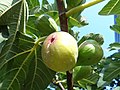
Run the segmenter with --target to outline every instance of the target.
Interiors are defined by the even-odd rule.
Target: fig
[[[92,72],[92,67],[90,66],[76,66],[73,70],[73,79],[74,81],[78,81],[84,78],[87,78]]]
[[[102,59],[103,55],[103,51],[100,45],[94,40],[87,40],[83,42],[83,44],[82,42],[78,48],[78,54],[79,52],[78,56],[78,60],[77,65],[91,65],[96,64]]]
[[[43,44],[41,54],[42,52],[42,57],[43,61],[46,65],[47,66],[51,69],[57,72],[64,72],[69,70],[73,68],[75,65],[77,61],[78,53],[78,49],[77,42],[74,38],[73,36],[66,32],[61,31],[59,32],[55,32],[49,35],[45,40]]]

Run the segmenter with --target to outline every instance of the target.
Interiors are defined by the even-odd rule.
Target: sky
[[[113,15],[107,16],[98,15],[98,13],[109,1],[110,0],[106,0],[98,4],[88,8],[83,11],[81,15],[85,17],[86,18],[88,23],[90,24],[81,28],[77,28],[75,29],[80,31],[80,37],[87,34],[92,33],[98,33],[102,35],[103,35],[104,39],[104,44],[102,46],[104,50],[104,55],[107,56],[108,56],[114,52],[109,52],[107,48],[109,47],[109,44],[115,42],[114,33],[115,32],[110,29],[110,26],[114,24],[114,17]],[[86,0],[86,2],[93,1],[91,0]]]

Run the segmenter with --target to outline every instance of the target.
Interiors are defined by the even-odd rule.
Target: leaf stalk
[[[93,0],[93,1],[83,4],[73,8],[66,12],[66,17],[68,17],[80,11],[84,10],[84,9],[99,3],[105,0]]]

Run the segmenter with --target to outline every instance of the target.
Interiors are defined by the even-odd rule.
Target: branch
[[[73,84],[72,73],[69,71],[66,72],[67,76],[67,82],[68,90],[73,90]]]
[[[60,25],[61,31],[69,32],[68,31],[68,25],[67,21],[66,12],[63,0],[57,0],[57,3],[59,14]]]
[[[99,3],[105,0],[94,0],[88,3],[83,4],[71,9],[70,10],[66,12],[66,17],[68,17],[80,11],[84,10],[84,9]]]

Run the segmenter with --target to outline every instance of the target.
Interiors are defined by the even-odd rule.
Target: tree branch
[[[67,21],[66,12],[63,0],[57,0],[57,3],[59,14],[60,25],[61,31],[69,32],[68,31],[68,25]]]
[[[73,90],[73,84],[72,73],[69,71],[66,72],[67,76],[67,82],[68,90]]]

